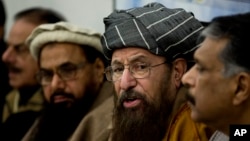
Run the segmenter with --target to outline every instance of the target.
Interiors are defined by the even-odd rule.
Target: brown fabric
[[[101,88],[98,95],[93,104],[90,110],[91,110],[91,111],[97,107],[102,103],[108,98],[109,98],[109,97],[114,95],[113,83],[108,81],[106,81]]]
[[[70,141],[108,141],[110,136],[111,128],[112,116],[114,104],[113,101],[113,97],[110,97],[101,105],[83,118],[83,119],[76,130],[72,136],[69,140]]]
[[[195,141],[208,141],[211,136],[213,132],[213,130],[209,128],[205,125],[201,123],[197,123],[192,120],[190,116],[191,112],[191,111],[190,107],[186,104],[180,108],[179,113],[176,114],[172,120],[168,130],[164,139],[162,140],[165,141],[188,141],[186,140]]]
[[[3,122],[12,114],[27,111],[29,110],[34,111],[39,111],[43,108],[43,104],[44,100],[43,95],[41,89],[38,90],[38,91],[34,93],[34,94],[25,105],[19,105],[19,94],[18,90],[13,90],[9,93],[6,96],[6,100],[3,109],[3,118],[2,116]]]
[[[113,97],[114,93],[112,84],[109,82],[110,84],[105,83],[107,84],[101,89],[100,93],[101,95],[96,99],[94,104],[92,107],[93,110],[83,118],[79,125],[74,132],[69,140],[70,141],[80,141],[84,140],[89,141],[108,141],[108,140],[110,136],[111,128],[114,104]],[[109,97],[108,99],[107,97],[107,93]]]
[[[113,116],[108,114],[108,113],[112,113],[113,101],[109,100],[111,99],[113,100],[112,95],[113,97],[113,87],[112,83],[108,82],[105,82],[102,87],[100,91],[91,108],[89,113],[85,115],[76,130],[72,135],[74,135],[68,140],[72,140],[73,137],[76,138],[80,138],[82,137],[81,134],[85,134],[86,136],[88,135],[90,139],[92,136],[93,135],[95,137],[97,136],[95,135],[89,133],[92,133],[92,127],[94,127],[93,129],[97,131],[99,131],[104,128],[101,126],[105,126],[106,123],[104,123],[104,125],[99,125],[99,122],[98,124],[95,128],[94,125],[95,124],[89,124],[88,121],[89,123],[92,119],[92,117],[95,117],[103,119],[103,121],[111,121],[111,118],[109,117]],[[22,141],[30,141],[30,137],[31,138],[33,133],[36,132],[38,123],[39,123],[40,118],[38,117],[34,123],[26,134],[23,138]],[[87,124],[90,129],[88,131],[87,128],[81,129],[82,128],[81,124]],[[82,129],[85,133],[83,133],[79,134],[79,133]],[[107,110],[102,110],[102,108],[103,107]],[[98,116],[94,116],[97,112]],[[106,105],[106,103],[108,104],[110,105]],[[76,135],[78,136],[75,137],[75,134]],[[107,111],[111,110],[110,111],[110,112]],[[89,140],[88,140],[86,141],[91,141]],[[106,106],[107,108],[104,107]],[[86,121],[87,123],[84,122]],[[100,114],[100,118],[99,116]]]
[[[194,122],[191,118],[191,110],[189,106],[187,105],[185,97],[186,89],[182,87],[179,91],[175,102],[173,114],[172,114],[169,126],[164,138],[163,141],[208,141],[212,134],[213,134],[214,130],[201,123]]]

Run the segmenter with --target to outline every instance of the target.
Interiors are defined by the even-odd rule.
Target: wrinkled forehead
[[[22,19],[21,19],[19,20],[18,20],[13,24],[11,28],[8,36],[7,41],[10,44],[17,44],[24,43],[27,38],[31,33],[36,26],[37,28],[37,25],[35,25],[29,22]]]
[[[126,63],[138,61],[145,62],[150,61],[165,60],[165,57],[156,55],[152,53],[148,50],[142,48],[134,47],[129,47],[125,48],[117,49],[113,52],[112,56],[111,63],[112,64],[120,62],[122,63],[126,62]]]
[[[76,63],[78,63],[86,60],[85,55],[83,51],[80,46],[76,44],[66,43],[54,43],[50,44],[46,44],[42,49],[40,55],[40,63],[42,67],[46,67],[44,66],[50,67],[54,67],[58,66],[67,62]]]

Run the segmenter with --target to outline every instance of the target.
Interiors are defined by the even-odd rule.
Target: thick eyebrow
[[[68,61],[69,62],[65,62],[59,65],[58,68],[68,67],[66,66],[70,65],[77,65],[75,63]]]
[[[68,61],[66,62],[64,62],[57,66],[56,65],[56,69],[65,67],[69,65],[76,65],[72,62]],[[50,70],[54,70],[52,69],[44,68],[41,66],[40,65],[40,70],[49,71]]]
[[[145,62],[145,60],[149,60],[148,59],[145,55],[141,54],[136,54],[138,55],[135,55],[130,58],[129,59],[130,62],[142,61]]]
[[[133,56],[128,58],[129,62],[131,63],[139,61],[144,62],[145,62],[149,60],[144,54],[135,54],[137,55],[133,55]],[[111,65],[118,64],[124,64],[122,63],[118,60],[113,60],[115,61],[112,61]]]
[[[9,47],[10,45],[12,46],[16,49],[24,46],[26,47],[26,44],[24,43],[12,44],[12,45],[11,44],[7,42],[7,47]]]
[[[115,65],[119,64],[123,64],[118,60],[117,59],[113,61],[112,60],[111,65],[114,65],[117,64]]]
[[[206,63],[204,63],[199,59],[196,58],[198,57],[194,57],[194,60],[195,64],[201,65],[202,66],[206,66],[204,64]]]
[[[51,69],[41,68],[40,67],[39,71],[48,72],[52,72],[52,70]]]

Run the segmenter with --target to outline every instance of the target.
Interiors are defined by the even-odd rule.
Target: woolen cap
[[[105,57],[110,60],[112,55],[113,51],[120,48],[131,47],[140,47],[148,50],[154,54],[164,56],[169,59],[174,59],[181,56],[191,56],[196,48],[198,43],[196,42],[200,32],[203,28],[202,24],[195,18],[192,13],[188,13],[183,9],[180,8],[172,9],[167,8],[161,4],[156,2],[154,3],[150,3],[142,7],[132,8],[133,9],[115,11],[108,16],[109,17],[104,18],[105,31],[101,39],[102,44]]]
[[[72,43],[82,45],[86,45],[94,48],[98,51],[102,53],[103,53],[100,40],[101,34],[91,29],[85,28],[81,28],[66,22],[57,22],[59,23],[49,24],[43,24],[34,29],[31,34],[27,39],[26,42],[29,47],[30,51],[32,55],[35,59],[39,59],[38,58],[40,51],[45,44],[52,42],[61,42]]]

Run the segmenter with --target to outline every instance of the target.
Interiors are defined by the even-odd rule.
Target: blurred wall
[[[170,8],[183,8],[187,11],[193,13],[198,20],[209,22],[213,18],[219,16],[235,14],[239,13],[250,12],[250,0],[115,0],[115,9],[125,9],[144,5],[150,2],[157,2],[161,3],[167,7]]]
[[[9,29],[13,22],[13,18],[15,14],[19,11],[30,7],[37,6],[45,7],[53,9],[59,12],[66,17],[68,21],[75,24],[80,26],[81,27],[87,27],[92,28],[102,33],[104,32],[103,16],[104,17],[105,17],[111,13],[113,9],[113,0],[3,0],[6,10],[7,15],[6,30],[6,36],[8,36]]]
[[[125,9],[138,6],[142,6],[147,3],[152,2],[159,2],[170,8],[176,8],[178,7],[185,8],[185,10],[193,12],[198,19],[204,21],[209,21],[215,16],[232,14],[250,11],[250,0],[1,0],[4,2],[7,14],[6,33],[8,33],[10,27],[13,21],[13,17],[15,13],[26,8],[35,6],[39,6],[51,8],[56,10],[63,14],[67,18],[69,22],[76,24],[83,27],[88,27],[93,28],[102,33],[104,32],[103,18],[107,16],[115,9]]]

